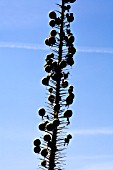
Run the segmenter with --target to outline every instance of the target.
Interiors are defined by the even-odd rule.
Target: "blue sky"
[[[0,159],[0,170],[36,170],[38,167],[39,161],[32,151],[33,147],[32,142],[34,138],[39,136],[37,125],[41,121],[37,115],[37,109],[42,106],[45,106],[46,96],[46,89],[41,84],[41,78],[46,74],[43,69],[44,61],[46,54],[49,53],[49,49],[45,47],[43,40],[48,36],[51,29],[48,25],[48,12],[53,9],[58,9],[55,5],[58,1],[31,0],[5,0],[1,0],[0,3],[0,80]],[[65,170],[113,170],[113,89],[113,40],[112,36],[113,32],[113,1],[111,0],[106,1],[100,0],[90,1],[92,0],[78,0],[72,7],[75,16],[75,20],[71,27],[76,39],[75,44],[77,51],[75,57],[75,65],[71,70],[70,83],[75,86],[76,99],[71,108],[74,110],[74,115],[71,120],[71,124],[68,130],[73,134],[73,138],[66,152],[67,154]]]

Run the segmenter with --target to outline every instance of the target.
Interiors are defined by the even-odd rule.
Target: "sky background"
[[[49,18],[47,13],[51,10],[58,9],[55,4],[61,1],[41,0],[0,0],[0,170],[34,170],[38,169],[39,162],[38,158],[33,152],[33,139],[40,136],[37,126],[41,120],[37,115],[37,108],[45,106],[46,99],[46,91],[45,87],[41,85],[41,78],[46,75],[43,68],[45,57],[50,51],[44,44],[44,39],[48,36],[51,29],[48,24]],[[77,2],[73,4],[71,11],[74,12],[75,20],[71,25],[72,31],[75,36],[75,45],[77,49],[77,52],[75,56],[75,66],[71,69],[70,84],[74,85],[74,91],[76,95],[76,99],[74,103],[71,107],[74,111],[74,115],[71,119],[71,124],[69,127],[69,131],[73,134],[73,138],[66,152],[67,154],[65,170],[113,170],[113,0],[83,0],[77,0]]]

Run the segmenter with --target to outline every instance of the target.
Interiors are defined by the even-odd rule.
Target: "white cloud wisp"
[[[38,44],[23,43],[19,43],[5,42],[0,42],[0,48],[10,48],[19,49],[34,50],[49,50],[46,46]],[[96,53],[109,54],[113,54],[113,49],[109,48],[100,48],[86,47],[77,47],[77,52],[86,53]]]
[[[77,135],[113,135],[113,127],[105,127],[101,128],[89,129],[80,129],[72,130],[72,134]]]

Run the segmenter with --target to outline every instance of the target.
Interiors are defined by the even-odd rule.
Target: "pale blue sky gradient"
[[[48,14],[49,10],[58,9],[55,4],[61,0],[50,1],[52,0],[9,0],[1,0],[0,3],[0,80],[0,170],[36,170],[38,167],[39,161],[33,151],[33,147],[32,142],[34,138],[39,136],[40,134],[37,127],[39,122],[41,121],[37,114],[37,110],[38,108],[46,105],[46,89],[41,84],[41,78],[46,75],[43,68],[45,57],[50,51],[44,44],[44,39],[48,36],[51,29],[48,24],[49,19]],[[113,170],[113,35],[113,1],[111,0],[106,1],[102,0],[77,0],[77,2],[73,4],[72,10],[75,16],[75,20],[72,24],[72,31],[76,38],[75,45],[77,49],[77,52],[75,56],[75,64],[71,70],[70,83],[75,86],[76,99],[74,103],[71,107],[74,111],[74,115],[71,119],[71,124],[69,127],[69,131],[73,134],[73,138],[66,152],[67,154],[65,170]]]

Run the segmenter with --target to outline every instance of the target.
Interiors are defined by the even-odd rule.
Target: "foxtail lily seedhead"
[[[76,49],[74,46],[75,38],[71,31],[70,24],[75,20],[74,15],[71,11],[71,5],[77,0],[61,0],[61,4],[57,4],[59,10],[53,10],[49,12],[49,25],[52,29],[51,28],[50,33],[45,40],[45,44],[50,47],[51,52],[45,56],[45,60],[44,69],[47,74],[41,81],[44,86],[46,86],[47,94],[47,100],[46,104],[47,104],[46,108],[42,107],[38,109],[38,114],[41,118],[41,122],[38,126],[39,130],[44,133],[40,138],[34,139],[34,151],[36,154],[40,154],[40,159],[41,161],[39,167],[44,170],[64,170],[64,163],[63,163],[65,155],[64,151],[67,146],[72,138],[72,134],[66,134],[66,130],[68,125],[70,124],[70,120],[74,112],[69,108],[72,104],[74,100],[75,96],[73,90],[74,92],[74,87],[69,83],[69,79],[70,69],[74,64],[74,54],[76,53]]]

